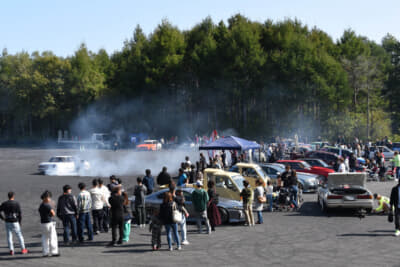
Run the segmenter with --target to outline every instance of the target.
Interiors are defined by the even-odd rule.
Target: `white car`
[[[373,207],[373,194],[365,187],[367,174],[365,173],[354,173],[330,173],[325,183],[320,186],[318,190],[318,202],[321,207],[322,211],[326,212],[333,208],[356,209],[363,209],[370,213]]]
[[[47,175],[77,175],[84,172],[89,170],[90,166],[89,162],[80,159],[76,157],[70,156],[56,156],[50,158],[48,162],[43,162],[39,164],[38,169],[39,173]]]
[[[385,161],[386,160],[393,159],[394,155],[394,151],[385,146],[378,146],[374,147],[370,147],[370,157],[371,159],[375,158],[375,156],[376,148],[384,154]]]

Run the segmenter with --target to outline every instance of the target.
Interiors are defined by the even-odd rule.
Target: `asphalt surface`
[[[387,223],[386,216],[371,215],[361,220],[351,212],[336,211],[328,215],[321,213],[317,204],[315,194],[305,194],[305,200],[299,212],[264,212],[264,224],[252,228],[241,225],[230,225],[218,227],[211,235],[197,234],[195,225],[189,225],[188,237],[190,245],[184,246],[182,251],[167,251],[166,236],[162,235],[163,249],[152,253],[150,246],[151,235],[147,229],[132,228],[131,239],[129,243],[113,248],[105,247],[111,238],[111,234],[103,234],[96,236],[94,242],[87,242],[80,246],[62,247],[62,229],[58,228],[61,258],[41,258],[40,224],[37,209],[40,203],[40,193],[46,189],[52,190],[55,200],[61,192],[61,187],[65,184],[70,184],[75,188],[80,180],[90,184],[92,177],[67,177],[45,176],[35,174],[39,162],[46,160],[52,155],[75,154],[74,150],[0,149],[0,200],[6,200],[6,194],[10,189],[16,192],[16,199],[20,202],[23,212],[22,228],[27,248],[31,251],[28,255],[21,255],[18,248],[16,256],[8,256],[8,251],[4,226],[0,226],[0,266],[150,266],[257,266],[391,266],[400,265],[398,254],[400,239],[392,236],[395,225]],[[140,152],[136,156],[151,162],[153,158],[183,158],[186,153],[195,159],[195,152]],[[394,182],[372,182],[367,184],[371,191],[388,195]],[[115,161],[132,154],[125,151],[111,152],[100,152],[104,159]],[[136,176],[144,171],[138,168],[130,173],[124,173],[123,180],[126,188],[134,185]],[[162,165],[154,167],[153,172],[157,174]],[[84,152],[83,156],[90,156],[92,152]],[[77,193],[77,189],[72,192]]]

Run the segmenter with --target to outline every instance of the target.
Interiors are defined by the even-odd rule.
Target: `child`
[[[159,250],[161,247],[161,237],[162,223],[159,217],[159,210],[157,209],[155,209],[152,216],[150,225],[149,229],[152,234],[152,238],[151,243],[153,251]]]
[[[273,187],[270,181],[268,181],[267,184],[266,190],[266,194],[267,200],[269,204],[269,211],[272,212],[273,210]]]
[[[55,256],[59,256],[58,249],[58,239],[57,235],[55,222],[54,220],[55,212],[53,208],[50,203],[51,201],[52,193],[46,190],[41,196],[42,202],[39,208],[40,217],[41,221],[42,235],[43,257],[47,257],[50,255]]]
[[[244,188],[241,192],[240,195],[243,202],[243,207],[246,219],[246,222],[248,226],[254,226],[254,220],[252,208],[253,200],[253,192],[249,187],[248,189],[249,183],[249,182],[245,180],[243,182]]]

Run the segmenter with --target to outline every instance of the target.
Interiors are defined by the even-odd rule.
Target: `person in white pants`
[[[58,247],[58,239],[56,229],[56,224],[54,220],[55,212],[53,208],[50,204],[51,200],[51,192],[46,191],[41,195],[42,202],[39,208],[39,210],[41,221],[42,238],[43,256],[46,257],[51,256],[59,256]]]

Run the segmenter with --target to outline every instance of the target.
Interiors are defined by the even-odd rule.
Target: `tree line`
[[[60,57],[50,52],[18,53],[11,55],[5,49],[0,57],[0,139],[7,140],[22,138],[43,139],[56,137],[58,129],[68,129],[73,132],[70,125],[78,118],[86,114],[88,109],[113,118],[109,124],[99,123],[97,131],[110,131],[119,127],[129,132],[145,131],[157,137],[162,136],[204,134],[216,129],[233,129],[241,135],[251,138],[298,135],[313,138],[320,136],[333,139],[338,135],[349,137],[356,136],[363,140],[380,138],[384,136],[396,137],[399,132],[400,87],[400,42],[388,33],[379,44],[350,30],[346,30],[338,40],[334,40],[325,32],[315,27],[311,28],[297,20],[256,22],[238,14],[231,17],[226,22],[215,23],[208,17],[188,31],[182,31],[166,20],[162,21],[151,34],[147,35],[137,25],[130,40],[125,41],[120,51],[109,54],[103,49],[93,53],[83,44],[69,57]],[[125,107],[123,111],[116,114],[117,107]]]

